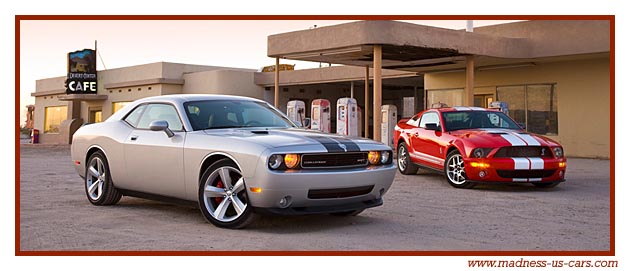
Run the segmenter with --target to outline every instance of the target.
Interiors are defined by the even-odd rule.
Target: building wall
[[[609,57],[600,57],[600,58],[558,62],[536,63],[537,66],[479,71],[475,72],[475,94],[488,93],[497,86],[545,83],[556,83],[558,99],[558,136],[549,136],[562,144],[568,156],[581,157],[610,158],[610,152],[610,61]],[[465,88],[465,75],[462,71],[451,73],[430,73],[425,75],[425,88],[428,90],[458,88]]]
[[[183,76],[185,83],[182,89],[182,93],[187,94],[222,94],[244,96],[260,99],[264,99],[264,88],[254,84],[254,72],[245,70],[215,70],[211,71],[200,72],[184,74]]]
[[[39,142],[44,144],[51,143],[56,143],[61,141],[61,135],[58,133],[54,133],[44,134],[45,107],[56,106],[67,106],[69,102],[65,101],[60,101],[57,97],[57,95],[48,95],[41,97],[36,97],[35,100],[36,107],[34,117],[35,120],[34,125],[34,129],[39,130]]]

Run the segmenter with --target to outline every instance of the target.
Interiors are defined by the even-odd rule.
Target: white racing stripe
[[[542,158],[532,157],[533,158],[528,158],[531,164],[531,165],[530,169],[535,170],[536,170],[544,169],[544,161]]]
[[[518,133],[514,133],[512,134],[518,137],[527,143],[528,146],[540,146],[540,144],[535,138],[528,134]]]
[[[514,169],[517,170],[529,170],[530,168],[530,160],[526,158],[512,158],[512,159],[514,162]]]
[[[526,182],[529,180],[526,178],[513,178],[513,182]]]
[[[538,182],[542,181],[542,178],[529,178],[529,182]]]
[[[510,133],[511,134],[501,134],[501,137],[507,141],[513,146],[526,146],[526,142],[518,137]]]

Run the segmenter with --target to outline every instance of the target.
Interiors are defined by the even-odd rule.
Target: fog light
[[[281,199],[280,199],[279,203],[279,207],[282,208],[287,208],[291,203],[291,196],[286,196]]]
[[[488,168],[489,166],[489,164],[481,162],[472,162],[469,164],[473,167],[484,168]]]
[[[562,177],[563,177],[563,171],[561,171],[563,170],[559,171],[559,176]]]
[[[559,162],[559,167],[563,168],[567,165],[566,164],[565,162]]]
[[[479,172],[479,177],[484,178],[486,176],[486,172],[482,170],[482,171]]]

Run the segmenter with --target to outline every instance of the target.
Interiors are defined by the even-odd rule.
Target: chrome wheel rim
[[[450,181],[455,184],[458,185],[464,184],[466,181],[463,158],[460,154],[456,154],[451,156],[447,162],[447,176]]]
[[[217,169],[211,173],[204,183],[204,205],[206,209],[213,218],[221,222],[230,222],[239,218],[245,211],[248,206],[244,182],[240,171],[230,166],[225,166]]]
[[[400,170],[403,171],[406,169],[407,165],[407,152],[405,148],[401,146],[399,149],[398,158],[398,165]]]
[[[104,164],[100,157],[94,157],[90,162],[88,166],[87,174],[86,179],[86,185],[87,193],[90,198],[95,201],[99,199],[103,193],[103,186],[106,179],[106,174]]]

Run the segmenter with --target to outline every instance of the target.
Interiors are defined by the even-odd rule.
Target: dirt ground
[[[367,210],[356,217],[338,217],[326,215],[285,217],[273,216],[263,217],[247,229],[229,230],[217,228],[205,221],[198,209],[141,199],[125,197],[116,206],[100,207],[91,205],[86,198],[81,178],[76,174],[71,165],[68,146],[22,145],[20,155],[20,250],[25,251],[93,250],[172,251],[190,250],[207,251],[243,250],[252,251],[274,250],[287,251],[305,250],[334,251],[457,251],[468,250],[515,251],[562,250],[593,251],[610,249],[610,161],[570,158],[568,162],[567,182],[551,189],[539,189],[527,184],[493,185],[480,185],[468,190],[451,188],[441,175],[426,172],[413,176],[404,176],[397,173],[394,184],[384,198],[384,206]]]

